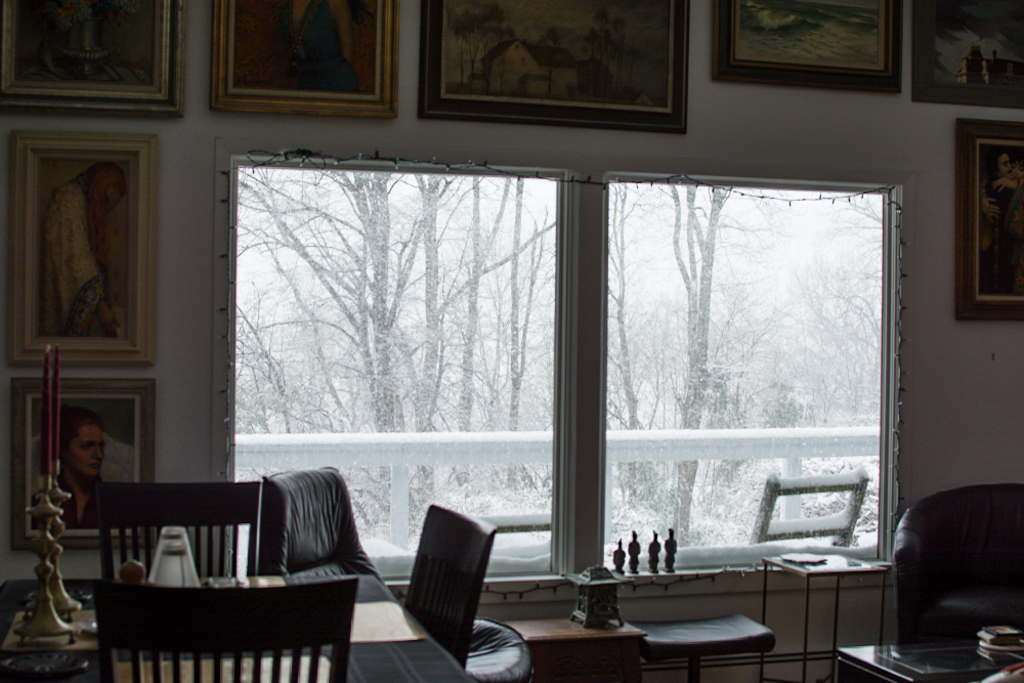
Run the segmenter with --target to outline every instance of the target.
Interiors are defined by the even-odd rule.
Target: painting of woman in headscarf
[[[124,167],[112,161],[98,161],[83,169],[54,190],[42,214],[41,237],[39,332],[40,336],[77,337],[123,337],[124,220],[123,201],[128,189]]]
[[[40,366],[47,346],[60,345],[63,364],[148,365],[155,363],[156,248],[158,136],[154,134],[127,134],[14,131],[11,136],[12,217],[10,222],[8,360],[13,365]]]

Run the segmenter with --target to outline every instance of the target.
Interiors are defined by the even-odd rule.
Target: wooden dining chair
[[[427,512],[405,602],[406,608],[433,637],[454,656],[461,665],[465,667],[472,637],[473,627],[488,562],[496,531],[496,526],[432,504]]]
[[[358,578],[352,576],[320,582],[261,588],[181,588],[99,581],[94,588],[101,681],[167,682],[232,681],[242,680],[345,683],[351,630]]]
[[[100,482],[97,486],[97,503],[101,558],[101,574],[103,579],[113,579],[122,564],[131,559],[138,560],[150,569],[160,530],[165,526],[181,526],[186,528],[199,577],[235,577],[239,573],[238,560],[246,557],[246,575],[255,575],[257,571],[261,482],[135,483]]]

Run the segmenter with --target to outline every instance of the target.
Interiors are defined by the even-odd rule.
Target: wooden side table
[[[587,628],[567,618],[511,621],[505,623],[522,635],[529,646],[534,667],[533,683],[640,683],[642,677],[640,661],[639,641],[646,633],[628,624],[619,627],[603,628]]]

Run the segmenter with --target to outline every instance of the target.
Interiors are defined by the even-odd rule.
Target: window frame
[[[542,172],[563,181],[559,191],[560,224],[557,231],[555,323],[551,575],[577,573],[603,560],[605,537],[605,391],[607,340],[608,183],[619,180],[648,182],[682,177],[677,174],[602,171],[588,175],[577,169],[524,170],[523,166],[490,166],[483,164],[488,169],[531,175]],[[880,451],[878,556],[889,557],[895,520],[897,488],[899,361],[900,216],[902,185],[885,185],[889,194],[884,228],[883,331],[880,389],[882,396]],[[217,168],[227,181],[224,199],[227,229],[217,233],[213,244],[225,265],[215,283],[215,296],[226,304],[215,311],[214,334],[225,343],[216,345],[214,367],[225,371],[223,430],[214,429],[214,446],[224,452],[224,460],[211,462],[211,478],[232,478],[234,469],[234,238],[238,168],[263,163],[276,156],[268,152],[240,152],[237,141],[217,140]],[[734,186],[833,191],[858,191],[883,186],[853,182],[768,180],[731,174],[727,176],[686,176],[696,182],[728,184]],[[408,162],[407,167],[389,160],[359,158],[345,163],[368,170],[437,170],[443,166],[433,162]],[[294,159],[282,165],[298,167],[309,164],[309,159]],[[505,582],[518,577],[502,577]]]
[[[614,182],[695,184],[708,186],[845,193],[877,193],[883,197],[882,277],[881,342],[879,376],[880,407],[879,424],[879,524],[875,560],[891,556],[892,541],[895,528],[898,496],[897,463],[899,448],[899,382],[901,374],[899,363],[900,330],[900,294],[902,247],[901,227],[902,186],[898,184],[755,178],[750,177],[626,172],[608,172],[605,176],[604,188]],[[608,192],[605,188],[604,197],[605,288],[601,298],[607,299]],[[602,472],[606,472],[606,462],[602,456]],[[606,356],[608,346],[604,338],[604,352]],[[697,568],[678,565],[679,569]],[[724,562],[714,566],[725,566]],[[602,384],[602,405],[604,400]]]
[[[557,417],[571,402],[559,398],[565,395],[562,384],[569,380],[560,359],[573,351],[566,333],[564,309],[571,308],[558,293],[572,289],[572,279],[566,271],[574,266],[566,254],[570,250],[576,230],[576,192],[578,184],[575,174],[570,170],[476,165],[448,167],[437,164],[411,161],[401,162],[358,159],[329,164],[329,170],[399,173],[433,172],[495,177],[512,176],[549,179],[558,182],[557,197],[558,226],[556,230],[555,325],[554,372],[552,470],[552,550],[551,574],[564,574],[570,570],[558,569],[560,555],[555,549],[558,541],[574,538],[570,525],[562,523],[573,516],[559,514],[555,501],[559,499],[556,491],[569,487],[571,497],[580,485],[570,473],[572,466],[558,467],[559,462],[570,458],[563,453],[576,449],[566,446],[564,423]],[[227,454],[224,474],[230,478],[234,473],[235,425],[234,375],[236,342],[234,324],[236,267],[237,177],[239,169],[263,165],[297,169],[312,165],[307,159],[273,162],[274,156],[266,153],[252,153],[245,155],[231,155],[228,175],[230,183],[228,241],[225,259],[228,263],[226,315],[228,319],[222,337],[225,341],[225,358],[228,369],[226,399]],[[563,555],[575,551],[570,547]],[[587,547],[583,552],[593,552]]]

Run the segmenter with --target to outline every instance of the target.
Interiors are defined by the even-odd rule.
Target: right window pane
[[[649,570],[649,548],[656,532],[662,551],[659,568],[665,569],[665,543],[671,535],[678,548],[670,561],[677,567],[746,562],[791,550],[876,554],[878,543],[881,416],[892,398],[882,379],[887,260],[887,190],[845,192],[623,180],[610,183],[608,194],[608,274],[606,562],[611,567],[614,550],[638,539],[641,570]]]

